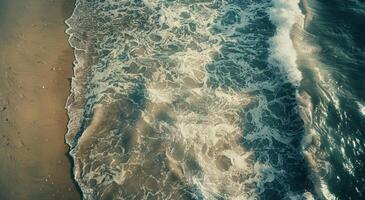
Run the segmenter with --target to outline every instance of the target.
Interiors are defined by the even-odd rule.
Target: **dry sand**
[[[64,107],[66,99],[69,93],[69,79],[72,75],[72,67],[73,55],[72,50],[67,42],[67,36],[64,32],[65,27],[64,20],[72,13],[74,0],[0,0],[0,200],[75,200],[81,198],[70,176],[70,164],[66,154],[68,149],[64,141],[64,136],[68,119]]]

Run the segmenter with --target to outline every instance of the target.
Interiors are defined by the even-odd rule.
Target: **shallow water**
[[[363,104],[360,97],[351,99],[356,106],[357,116],[349,116],[345,101],[351,98],[341,98],[338,83],[333,72],[328,68],[323,50],[318,50],[324,41],[316,31],[316,23],[320,24],[322,19],[310,2],[304,6],[299,0],[292,1],[280,0],[239,1],[231,0],[194,0],[94,1],[78,0],[72,18],[67,20],[70,43],[75,49],[75,76],[72,82],[72,92],[67,105],[70,118],[69,129],[66,139],[72,149],[70,153],[74,160],[74,174],[85,199],[326,199],[337,198],[346,199],[345,188],[352,188],[355,199],[362,196],[361,185],[348,185],[357,178],[339,174],[331,174],[339,162],[354,172],[356,163],[363,165],[361,158],[364,137],[353,135],[353,143],[339,137],[350,123],[360,134],[364,129],[359,109]],[[360,147],[351,160],[344,156],[338,159],[331,157],[340,144],[346,153],[348,145],[354,144]],[[349,177],[339,184],[332,181],[332,176]],[[312,21],[308,21],[309,11],[313,17]],[[360,123],[356,128],[355,119]]]

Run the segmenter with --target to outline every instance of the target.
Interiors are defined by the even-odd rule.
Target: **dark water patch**
[[[364,2],[354,0],[346,1],[338,1],[334,0],[329,2],[309,2],[310,11],[313,13],[313,19],[306,29],[310,35],[310,42],[314,44],[319,50],[314,57],[319,61],[316,67],[320,70],[314,72],[314,78],[318,72],[321,76],[318,80],[315,78],[301,86],[311,95],[314,110],[312,114],[313,118],[312,123],[315,131],[319,136],[317,154],[318,174],[321,178],[323,182],[328,184],[328,189],[336,198],[343,199],[359,199],[363,198],[364,192],[364,165],[362,160],[364,160],[364,130],[363,115],[361,111],[361,107],[364,101],[364,79],[365,75],[363,69],[365,56],[364,51],[365,38],[362,30],[364,25]],[[327,193],[326,197],[331,199],[331,195]],[[311,74],[310,69],[305,74]]]
[[[362,99],[365,99],[363,91],[365,91],[363,77],[365,76],[363,68],[365,57],[365,37],[363,29],[365,26],[364,16],[365,18],[364,7],[364,3],[359,1],[338,1],[334,0],[329,3],[316,2],[311,4],[312,9],[315,11],[315,18],[308,29],[308,31],[317,37],[316,43],[321,47],[320,58],[327,66],[340,86],[344,86],[352,94],[358,96]],[[354,9],[358,9],[363,12],[354,12]]]

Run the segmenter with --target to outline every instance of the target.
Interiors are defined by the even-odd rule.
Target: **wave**
[[[277,65],[282,71],[282,73],[287,74],[287,77],[294,86],[299,86],[302,79],[302,75],[298,67],[297,62],[297,54],[292,41],[291,37],[291,33],[294,25],[300,23],[303,28],[304,20],[304,16],[299,6],[300,0],[274,0],[271,8],[269,12],[271,21],[276,25],[276,34],[271,40],[271,54],[270,59],[271,63]]]
[[[306,175],[308,170],[302,153],[301,142],[304,135],[303,122],[298,111],[297,92],[302,76],[298,69],[296,52],[290,35],[294,25],[302,22],[303,17],[299,8],[299,1],[228,1],[202,0],[169,2],[155,0],[133,1],[90,1],[78,0],[73,15],[67,20],[70,45],[75,49],[75,65],[71,93],[66,105],[70,119],[66,139],[71,149],[70,153],[74,161],[74,177],[82,191],[84,199],[103,199],[114,198],[141,199],[145,198],[162,199],[242,199],[303,197],[309,199],[315,195]]]
[[[330,21],[326,21],[322,18],[327,15],[331,15],[335,8],[329,5],[331,12],[325,11],[319,4],[302,6],[311,10],[306,11],[313,20],[306,23],[305,29],[294,27],[292,35],[295,49],[297,50],[297,62],[301,70],[304,74],[301,86],[299,88],[298,99],[301,116],[305,124],[306,133],[302,143],[303,152],[310,167],[310,177],[316,189],[315,194],[321,199],[336,199],[349,198],[350,195],[354,198],[358,198],[362,195],[360,189],[361,181],[356,180],[356,173],[360,173],[355,169],[362,151],[359,145],[360,130],[362,126],[358,124],[359,109],[357,102],[359,99],[352,90],[353,85],[347,85],[347,82],[341,82],[341,78],[346,78],[346,74],[341,74],[339,79],[337,69],[342,68],[336,64],[330,62],[334,61],[324,55],[327,47],[322,45],[320,41],[327,39],[318,33],[322,30],[327,30],[327,26],[333,26]],[[348,188],[346,185],[349,180],[356,182],[356,187]],[[348,56],[344,56],[339,48],[339,52],[338,57],[345,60],[351,58]],[[351,194],[344,195],[345,190],[352,190]],[[332,45],[338,45],[337,41]],[[345,7],[341,6],[341,10]]]

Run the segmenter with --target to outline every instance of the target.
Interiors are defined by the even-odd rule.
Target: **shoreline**
[[[0,53],[0,158],[3,163],[0,167],[0,200],[18,200],[35,199],[44,200],[59,199],[76,200],[81,199],[79,191],[76,184],[72,178],[72,166],[65,141],[68,120],[65,108],[65,102],[70,93],[70,79],[72,75],[72,63],[74,59],[73,49],[69,45],[65,31],[66,27],[65,20],[71,16],[75,4],[74,0],[51,1],[43,0],[29,2],[20,0],[0,0],[2,7]]]
[[[83,199],[83,193],[81,188],[79,184],[75,178],[75,161],[71,153],[72,147],[71,143],[69,143],[68,138],[68,134],[70,130],[69,126],[72,120],[70,113],[69,102],[71,97],[72,98],[73,98],[73,94],[72,79],[74,78],[75,74],[75,70],[76,66],[75,62],[77,62],[76,53],[77,49],[73,46],[71,42],[72,34],[67,33],[68,30],[71,29],[71,25],[67,22],[74,14],[75,10],[77,6],[77,1],[79,0],[72,0],[73,9],[69,11],[71,11],[67,17],[64,20],[65,27],[64,32],[67,38],[67,42],[69,46],[69,47],[72,51],[73,58],[72,63],[72,76],[69,80],[68,82],[69,88],[69,92],[65,101],[64,106],[67,117],[66,131],[64,135],[64,143],[67,145],[68,149],[66,155],[68,159],[70,166],[70,173],[72,181],[79,195],[79,199]]]

